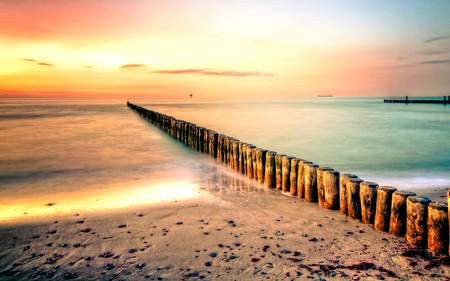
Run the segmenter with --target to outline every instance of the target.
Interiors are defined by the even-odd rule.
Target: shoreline
[[[289,280],[320,279],[346,280],[350,279],[387,280],[433,280],[437,277],[450,280],[450,269],[442,264],[442,256],[422,253],[402,256],[404,252],[412,249],[402,237],[395,237],[343,215],[338,211],[324,209],[317,204],[307,202],[271,189],[266,189],[243,177],[225,177],[218,181],[207,180],[198,184],[197,197],[150,205],[143,205],[109,211],[101,211],[59,215],[42,218],[38,221],[29,223],[10,222],[0,225],[0,237],[3,242],[0,246],[0,278],[11,280],[45,279],[52,277],[59,279],[76,277],[81,280],[108,280],[116,278],[128,280],[142,279],[157,280],[189,280],[202,277],[206,280]],[[443,194],[436,191],[435,196]]]

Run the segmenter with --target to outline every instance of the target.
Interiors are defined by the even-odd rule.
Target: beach
[[[374,230],[371,226],[349,218],[338,211],[328,210],[272,189],[267,189],[250,179],[224,173],[218,178],[201,182],[192,191],[197,194],[188,198],[150,204],[145,204],[107,211],[83,212],[62,215],[58,214],[37,218],[24,218],[3,222],[0,227],[0,269],[0,280],[45,280],[49,279],[110,280],[278,280],[437,280],[449,280],[450,275],[447,258],[427,252],[415,251],[404,239]],[[441,197],[444,191],[433,191],[428,197]]]
[[[403,237],[395,237],[341,214],[264,186],[233,171],[209,155],[193,150],[130,110],[122,100],[23,101],[3,100],[0,127],[9,136],[0,145],[3,157],[0,161],[0,280],[19,280],[75,279],[84,280],[196,280],[306,280],[447,280],[450,276],[447,257],[412,248]],[[447,137],[445,130],[428,144],[423,137],[402,147],[397,145],[411,135],[422,136],[430,129],[400,130],[395,139],[390,130],[381,130],[388,125],[405,127],[379,113],[380,124],[376,129],[364,128],[375,121],[367,119],[360,125],[361,105],[374,114],[380,110],[391,110],[371,99],[336,100],[330,101],[299,100],[278,102],[228,101],[209,100],[199,101],[146,100],[141,104],[263,147],[330,166],[343,173],[354,173],[364,180],[412,191],[433,201],[446,202],[449,178],[445,174],[447,145],[435,150]],[[330,121],[336,113],[336,107],[347,114],[336,119],[343,124],[331,131]],[[432,130],[439,130],[444,113],[437,109],[435,119],[441,120]],[[402,109],[399,114],[416,114],[415,108]],[[318,111],[322,117],[310,123],[314,110]],[[269,108],[280,120],[264,115]],[[375,139],[374,130],[380,130]]]

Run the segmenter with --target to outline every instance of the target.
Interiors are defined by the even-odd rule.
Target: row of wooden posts
[[[416,196],[414,192],[400,191],[390,186],[379,186],[375,183],[365,181],[352,174],[341,174],[331,168],[321,167],[303,159],[296,158],[259,148],[230,137],[185,121],[137,106],[128,102],[128,105],[146,119],[182,142],[194,149],[210,155],[225,165],[236,171],[256,180],[268,188],[274,188],[308,202],[316,202],[325,208],[336,210],[354,219],[360,219],[363,223],[373,225],[375,229],[399,236],[406,236],[406,240],[411,244],[422,247],[427,247],[434,252],[448,254],[449,248],[449,231],[448,208],[446,203],[431,202],[428,198]]]

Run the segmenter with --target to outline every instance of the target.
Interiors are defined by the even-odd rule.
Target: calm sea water
[[[217,100],[155,100],[137,99],[130,102],[213,130],[259,147],[311,161],[322,166],[329,166],[342,173],[351,172],[368,181],[374,181],[381,185],[392,185],[401,189],[450,187],[450,107],[436,104],[384,104],[382,98],[312,98],[306,99]],[[126,100],[75,100],[1,99],[0,104],[0,207],[14,200],[24,202],[40,196],[46,200],[51,196],[70,197],[72,193],[97,191],[96,196],[109,192],[110,186],[120,186],[124,191],[141,183],[158,183],[161,187],[183,182],[198,183],[222,168],[207,156],[193,151],[146,121],[126,106]]]

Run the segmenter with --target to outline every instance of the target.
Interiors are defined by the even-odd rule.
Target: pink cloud
[[[251,76],[272,76],[275,74],[269,73],[263,73],[255,71],[250,72],[230,71],[217,71],[205,69],[184,69],[180,70],[168,70],[154,71],[154,73],[173,74],[193,74],[191,73],[206,75],[228,76],[240,77]]]

